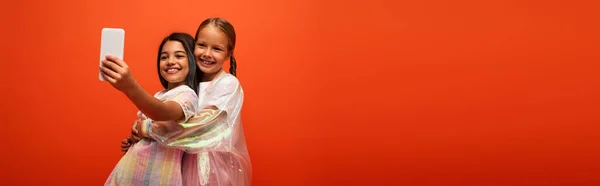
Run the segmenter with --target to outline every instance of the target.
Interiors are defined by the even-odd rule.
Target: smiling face
[[[160,74],[168,83],[168,89],[169,89],[185,84],[186,79],[189,71],[188,59],[188,55],[185,50],[181,42],[177,41],[167,41],[162,48],[159,61]]]
[[[231,52],[228,47],[229,41],[227,35],[222,31],[218,28],[213,25],[208,25],[199,31],[196,37],[196,44],[194,54],[196,58],[196,62],[200,69],[204,74],[203,81],[208,81],[213,79],[216,74],[220,72],[222,68],[223,64],[230,56]]]

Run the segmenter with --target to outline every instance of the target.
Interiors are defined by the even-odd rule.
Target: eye
[[[176,55],[176,58],[179,59],[186,57],[183,55]]]
[[[203,43],[198,43],[198,46],[200,47],[204,47],[207,46]]]
[[[165,56],[161,56],[160,58],[161,62],[162,60],[166,60],[168,58]]]
[[[214,48],[214,50],[221,51],[223,50],[220,48]]]

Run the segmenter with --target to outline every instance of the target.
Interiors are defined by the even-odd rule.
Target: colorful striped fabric
[[[171,148],[152,140],[144,139],[131,146],[127,153],[121,159],[117,164],[108,178],[105,185],[144,186],[179,186],[183,185],[181,172],[182,168],[182,158],[184,151],[176,148]],[[183,85],[165,92],[164,90],[156,94],[155,97],[162,101],[174,101],[180,104],[184,113],[186,120],[194,116],[197,108],[198,98],[195,92],[187,86]],[[138,113],[138,117],[145,118],[143,114]]]
[[[181,166],[183,151],[175,148],[168,148],[156,142],[145,139],[143,139],[131,147],[128,151],[121,159],[109,177],[105,185],[122,185],[133,186],[142,185],[146,186],[153,185],[165,185],[182,186]]]

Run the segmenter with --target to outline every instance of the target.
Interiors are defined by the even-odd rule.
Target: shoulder
[[[238,79],[234,76],[228,73],[226,73],[215,82],[215,85],[224,85],[235,86],[239,86],[240,84]]]
[[[215,81],[211,89],[214,91],[233,91],[237,89],[241,89],[241,86],[239,80],[234,76],[228,73],[225,74],[217,79]]]
[[[193,89],[186,85],[182,85],[169,90],[166,94],[170,97],[179,97],[183,96],[186,98],[193,98],[197,97],[197,95]]]
[[[176,87],[171,90],[173,92],[194,92],[194,90],[190,87],[186,85],[181,85],[177,87]]]
[[[164,97],[162,96],[165,94],[169,92],[165,89],[164,89],[162,90],[161,90],[155,93],[154,96],[156,98]]]
[[[239,80],[234,76],[228,73],[223,75],[214,81],[213,85],[207,90],[207,94],[211,95],[220,96],[232,94],[237,94],[242,93],[242,89]]]

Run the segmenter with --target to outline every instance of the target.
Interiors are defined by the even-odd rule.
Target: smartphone
[[[103,28],[102,31],[101,36],[100,59],[100,66],[102,66],[102,60],[104,60],[106,55],[109,54],[123,59],[124,49],[124,43],[125,31],[121,28]],[[101,69],[99,72],[99,81],[107,81],[103,78]]]

